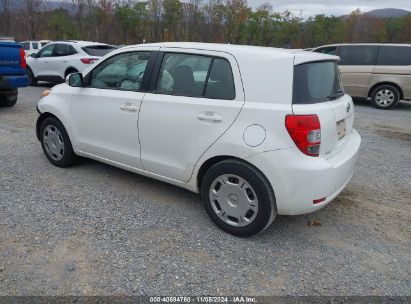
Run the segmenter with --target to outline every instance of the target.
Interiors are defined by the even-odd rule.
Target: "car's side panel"
[[[369,90],[377,84],[382,83],[391,83],[395,84],[399,86],[403,94],[403,98],[406,100],[411,100],[411,66],[376,66],[371,77],[367,93],[369,95],[373,93]]]

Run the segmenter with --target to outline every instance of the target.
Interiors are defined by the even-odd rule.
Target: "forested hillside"
[[[0,35],[13,35],[19,40],[32,39],[74,39],[91,40],[117,44],[130,44],[160,41],[192,41],[246,44],[298,48],[303,48],[338,42],[386,42],[390,41],[401,42],[411,41],[411,14],[386,18],[354,11],[350,15],[342,17],[319,15],[303,19],[286,12],[275,12],[270,5],[265,5],[253,10],[245,0],[191,0],[182,2],[178,0],[151,0],[144,2],[129,0],[76,0],[64,1],[26,0],[0,0]]]

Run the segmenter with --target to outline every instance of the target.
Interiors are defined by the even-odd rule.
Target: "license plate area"
[[[346,132],[346,125],[345,120],[341,120],[337,122],[337,130],[338,138],[339,140],[343,138],[344,136],[345,138]]]

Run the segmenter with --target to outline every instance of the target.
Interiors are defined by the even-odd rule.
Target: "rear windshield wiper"
[[[337,90],[335,93],[328,96],[327,97],[330,101],[335,100],[338,98],[343,96],[344,94],[343,90],[339,89],[341,90]]]

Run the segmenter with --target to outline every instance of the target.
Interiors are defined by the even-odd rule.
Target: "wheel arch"
[[[67,127],[61,119],[55,115],[49,112],[43,112],[45,113],[41,113],[37,120],[36,125],[36,135],[38,140],[40,140],[40,127],[42,123],[46,118],[51,117],[52,117],[58,120],[64,127],[71,141],[70,135]]]
[[[247,160],[237,157],[229,155],[218,155],[220,156],[215,156],[210,158],[203,162],[198,171],[196,178],[197,178],[196,183],[197,188],[200,194],[201,192],[201,185],[205,175],[208,170],[213,166],[223,161],[228,160],[236,160],[250,166],[259,172],[267,181],[270,186],[272,192],[275,198],[275,192],[267,176],[258,168]]]
[[[78,69],[72,66],[68,66],[70,67],[66,68],[64,75],[64,79],[65,78],[69,75],[67,74],[73,73],[77,73],[78,71]]]
[[[385,82],[379,82],[375,84],[369,89],[367,97],[371,97],[375,89],[381,86],[388,85],[395,87],[399,92],[400,94],[400,99],[403,99],[403,92],[400,86],[397,84],[393,82],[387,81],[383,81]]]

